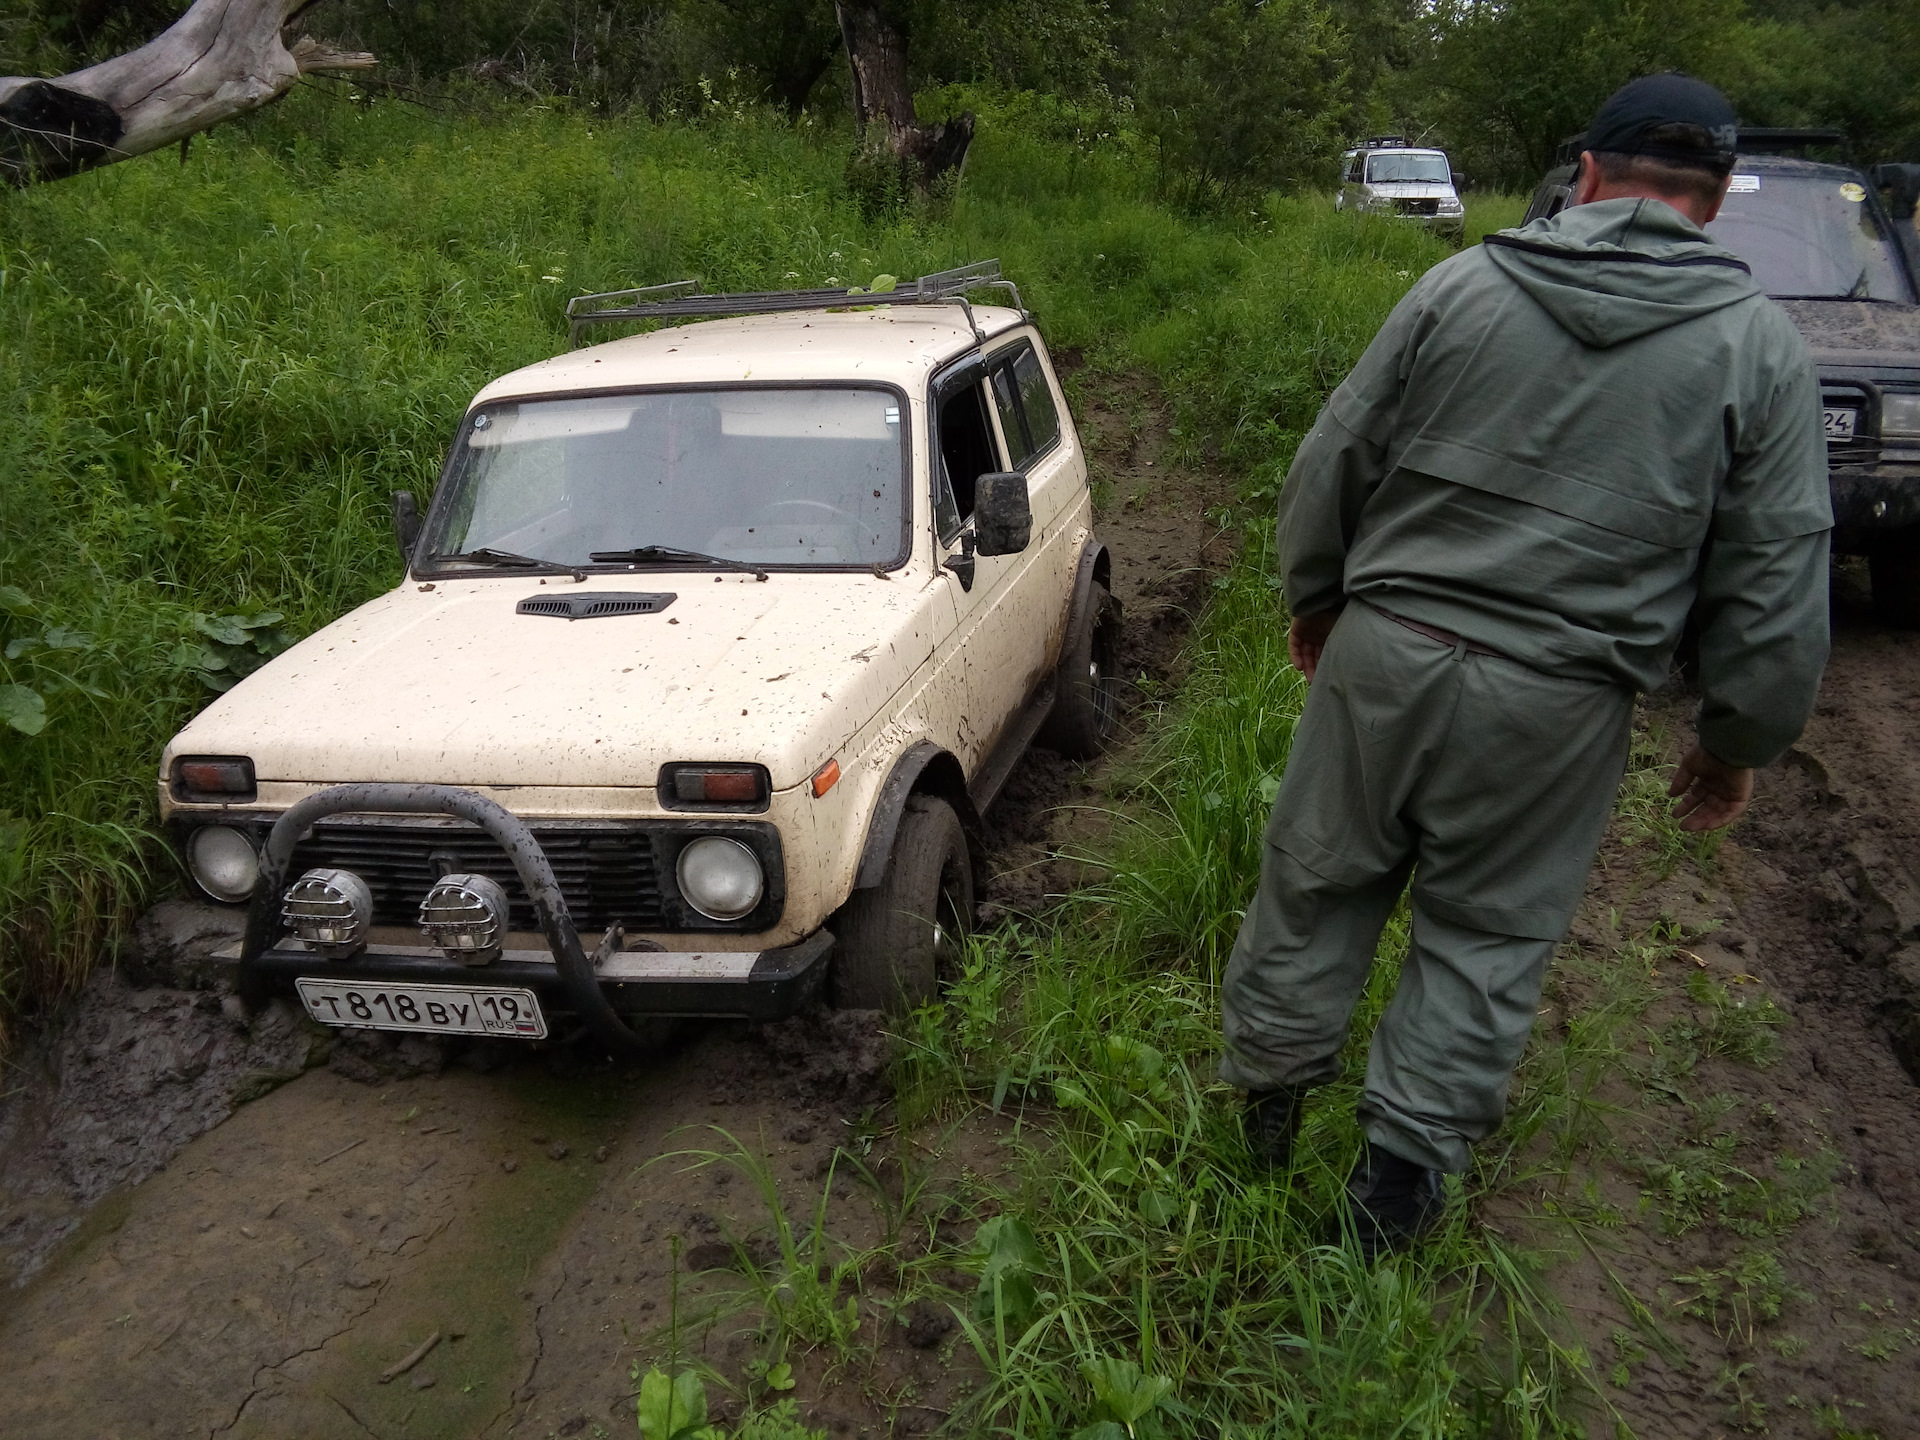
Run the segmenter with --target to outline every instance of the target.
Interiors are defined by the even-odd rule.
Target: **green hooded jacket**
[[[1758,290],[1743,264],[1670,206],[1645,198],[1593,202],[1496,237],[1433,268],[1405,296],[1302,442],[1280,499],[1278,550],[1285,597],[1295,615],[1336,608],[1350,599],[1457,633],[1548,674],[1609,680],[1643,692],[1660,687],[1690,610],[1700,626],[1701,742],[1727,764],[1770,764],[1797,738],[1811,710],[1828,649],[1827,562],[1831,516],[1818,375],[1790,319]]]

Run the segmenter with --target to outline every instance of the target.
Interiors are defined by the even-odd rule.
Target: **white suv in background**
[[[1377,137],[1345,152],[1336,208],[1344,211],[1393,216],[1422,225],[1458,245],[1464,239],[1464,208],[1447,155],[1443,150],[1410,146],[1403,137]]]

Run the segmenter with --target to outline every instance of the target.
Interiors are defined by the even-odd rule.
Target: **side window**
[[[1010,453],[1009,465],[1021,468],[1032,458],[1048,450],[1060,437],[1060,422],[1042,363],[1031,346],[1023,343],[996,358],[991,375],[991,389]]]
[[[1363,156],[1357,152],[1350,159],[1345,179],[1351,183],[1360,183],[1363,163]]]
[[[972,515],[977,477],[1000,469],[981,386],[976,383],[953,394],[941,404],[938,421],[940,462],[935,480],[934,508],[937,532],[943,542],[950,541]]]
[[[1032,454],[1038,454],[1047,450],[1060,438],[1061,426],[1045,371],[1035,352],[1029,348],[1023,350],[1013,363],[1014,376],[1017,381]]]

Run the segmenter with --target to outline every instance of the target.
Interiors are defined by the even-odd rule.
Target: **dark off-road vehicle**
[[[1739,156],[1724,207],[1707,230],[1714,241],[1747,261],[1757,282],[1786,310],[1808,343],[1821,378],[1835,527],[1834,552],[1867,556],[1876,611],[1886,623],[1920,629],[1920,298],[1913,246],[1890,218],[1867,175],[1852,166],[1805,158],[1808,151],[1832,153],[1840,141],[1836,132],[1742,129]],[[1570,202],[1583,137],[1572,138],[1536,189],[1526,219],[1550,218]],[[1908,167],[1886,166],[1875,172],[1893,191],[1897,207],[1911,209],[1900,184]]]

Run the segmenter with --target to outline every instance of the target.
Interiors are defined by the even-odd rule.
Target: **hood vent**
[[[581,592],[568,595],[536,596],[523,599],[516,605],[516,614],[549,616],[573,620],[616,616],[659,613],[669,607],[677,597],[677,592]]]

